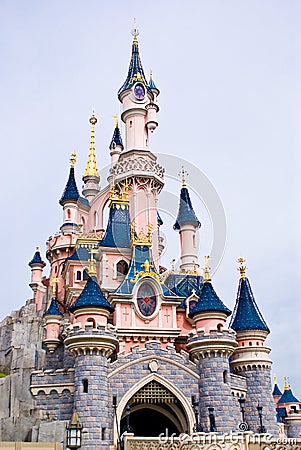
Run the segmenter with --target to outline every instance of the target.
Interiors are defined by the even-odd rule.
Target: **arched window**
[[[249,345],[250,346],[252,346],[252,342],[250,340]]]
[[[70,209],[67,209],[67,219],[70,219],[71,217],[71,213]]]
[[[85,268],[83,272],[83,280],[86,281],[88,280],[89,276],[88,270]]]
[[[125,260],[121,260],[117,263],[116,267],[117,277],[122,277],[126,275],[128,271],[128,264]]]
[[[91,324],[93,328],[96,328],[96,323],[94,318],[88,318],[86,322],[86,324],[87,326],[91,326]]]
[[[223,382],[226,383],[228,382],[228,372],[229,371],[225,370],[223,372]]]
[[[76,275],[76,281],[81,281],[82,277],[82,272],[79,270],[77,270]]]
[[[98,215],[96,210],[94,213],[94,227],[97,228],[98,226]]]
[[[84,393],[88,393],[88,379],[83,379],[82,382],[83,387],[83,391]]]
[[[221,332],[223,327],[223,324],[219,323],[217,326],[218,333],[219,332]]]

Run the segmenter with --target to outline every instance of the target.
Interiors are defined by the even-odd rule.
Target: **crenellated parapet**
[[[95,330],[92,325],[86,325],[84,330],[79,325],[75,324],[68,333],[64,341],[67,348],[74,356],[89,355],[102,355],[108,357],[113,353],[117,346],[118,341],[114,332],[105,328],[100,326]]]
[[[229,358],[232,353],[237,346],[236,338],[236,334],[233,330],[229,329],[225,329],[222,331],[210,330],[209,332],[201,331],[199,333],[188,338],[187,348],[192,356],[196,358],[212,358],[223,355],[224,357]]]

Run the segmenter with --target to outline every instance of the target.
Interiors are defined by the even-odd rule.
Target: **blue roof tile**
[[[272,394],[274,396],[281,396],[282,394],[282,393],[279,388],[277,384],[275,382],[274,388]]]
[[[285,389],[284,392],[278,402],[278,405],[282,404],[291,403],[300,403],[298,399],[294,396],[291,389],[289,388],[290,389]]]
[[[113,136],[109,147],[111,150],[111,148],[115,148],[115,146],[119,146],[123,149],[124,148],[121,135],[120,130],[118,126],[119,125],[117,125],[114,130]]]
[[[155,84],[152,77],[151,77],[148,83],[150,89],[153,89],[158,90],[158,89]]]
[[[37,249],[32,259],[28,264],[30,266],[36,265],[46,266],[46,263],[42,260],[40,252],[38,248]]]
[[[96,280],[91,277],[89,277],[85,286],[82,292],[75,302],[69,307],[70,312],[73,312],[78,309],[87,307],[104,308],[108,310],[111,314],[114,310],[113,306],[110,304],[104,296]]]
[[[260,312],[254,298],[248,278],[240,278],[239,285],[236,303],[232,318],[231,317],[230,327],[236,331],[259,330],[265,331],[269,333],[269,329]]]
[[[281,408],[276,408],[277,415],[276,413],[277,422],[279,423],[283,422],[286,416],[287,416],[287,412],[285,407],[279,407]]]
[[[179,230],[183,224],[191,223],[197,227],[200,227],[201,225],[194,211],[189,194],[188,190],[186,187],[182,187],[180,195],[180,201],[178,213],[176,221],[173,227],[175,230]]]
[[[79,199],[79,200],[83,205],[91,207],[90,206],[90,204],[88,200],[84,197],[80,196]]]
[[[66,261],[70,260],[71,261],[76,261],[74,260],[83,261],[89,261],[90,259],[90,255],[89,250],[88,248],[79,246],[80,247],[77,247],[75,251],[71,256],[66,259]]]
[[[63,316],[64,315],[60,312],[57,300],[53,298],[48,309],[45,313],[44,316],[51,315]]]
[[[72,201],[76,201],[78,200],[80,196],[77,187],[75,179],[75,174],[74,167],[71,167],[70,170],[69,176],[65,189],[61,198],[59,202],[62,206],[66,201],[74,200]]]
[[[120,89],[119,88],[118,95],[119,95],[124,91],[131,88],[134,84],[138,81],[144,84],[147,89],[149,89],[147,81],[145,76],[140,58],[139,51],[138,42],[135,38],[132,45],[132,52],[130,64],[127,77],[124,83]]]
[[[131,244],[130,231],[130,227],[129,206],[125,203],[121,205],[113,201],[110,207],[110,211],[108,223],[106,231],[99,245],[102,247],[130,248]]]
[[[216,293],[211,283],[212,282],[204,282],[201,290],[198,301],[194,308],[190,311],[189,316],[191,318],[198,313],[202,312],[211,311],[217,311],[225,313],[228,317],[231,313],[231,312],[223,303],[219,298]]]
[[[185,297],[185,299],[179,306],[179,308],[186,308],[186,299],[191,296],[194,291],[197,296],[199,296],[203,285],[203,277],[199,275],[187,274],[170,273],[165,280],[165,285],[173,292],[180,297]]]

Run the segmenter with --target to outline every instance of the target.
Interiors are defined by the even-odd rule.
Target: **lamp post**
[[[217,430],[215,420],[214,411],[214,407],[210,406],[208,408],[209,414],[210,428],[210,432],[216,432]]]
[[[197,432],[202,432],[203,430],[201,425],[199,422],[199,403],[195,398],[193,395],[192,401],[192,405],[195,417],[195,424],[194,431]]]
[[[263,407],[258,404],[257,409],[259,417],[260,425],[259,429],[259,433],[266,433],[266,429],[263,425],[262,417],[262,413]]]
[[[240,407],[240,409],[242,417],[242,421],[239,425],[238,427],[240,431],[244,431],[243,432],[248,430],[248,425],[246,421],[245,420],[245,398],[241,396],[238,400]]]
[[[80,424],[77,413],[75,412],[74,412],[70,421],[68,425],[66,425],[67,435],[67,448],[72,449],[77,449],[81,447],[82,433],[82,428],[83,428],[82,424]]]

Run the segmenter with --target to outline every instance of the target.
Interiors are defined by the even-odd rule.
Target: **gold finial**
[[[39,246],[36,246],[36,252],[40,252],[40,250]]]
[[[138,42],[137,38],[139,34],[139,30],[137,28],[136,22],[136,18],[134,18],[134,25],[132,30],[131,31],[132,36],[134,37],[133,42],[136,43]]]
[[[171,272],[174,272],[175,270],[175,263],[176,259],[174,257],[171,262]]]
[[[119,126],[118,115],[117,114],[112,117],[115,119],[115,128],[118,128]]]
[[[245,274],[247,267],[242,264],[245,262],[245,259],[241,257],[236,261],[238,261],[240,265],[240,266],[236,269],[240,271],[241,278],[244,279],[245,279]]]
[[[90,248],[92,249],[89,249],[90,256],[89,265],[89,275],[90,277],[95,276],[97,275],[96,264],[96,260],[95,262],[94,257],[93,255],[98,253],[98,250],[96,249]]]
[[[54,277],[50,280],[50,284],[52,288],[52,298],[54,299],[56,298],[57,290],[57,286],[60,281],[60,278],[56,277]]]
[[[70,160],[70,164],[71,168],[74,168],[76,162],[77,156],[76,151],[74,151],[71,155]]]
[[[150,80],[152,80],[152,78],[153,74],[152,69],[150,69]]]
[[[203,279],[204,282],[211,282],[210,273],[210,269],[211,269],[208,264],[210,260],[210,256],[204,256],[204,267],[202,268],[204,272]]]
[[[182,182],[182,186],[183,188],[186,187],[186,182],[185,175],[189,175],[188,174],[187,170],[186,172],[183,165],[181,169],[181,170],[178,175],[181,176]]]
[[[83,175],[83,177],[94,176],[99,178],[99,174],[96,161],[95,144],[95,125],[96,125],[98,121],[95,115],[94,114],[94,109],[92,115],[89,120],[91,124],[91,136],[89,153],[87,165],[85,171]]]
[[[274,384],[278,383],[277,382],[277,378],[274,374],[273,381],[274,379]]]
[[[288,383],[287,378],[288,377],[284,376],[284,390],[289,390],[290,388]]]

